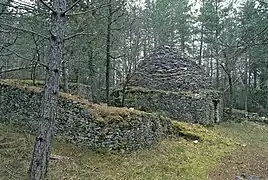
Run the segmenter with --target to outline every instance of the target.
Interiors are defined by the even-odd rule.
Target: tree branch
[[[64,40],[68,40],[78,36],[85,35],[91,35],[91,36],[94,34],[83,32],[79,33],[77,33],[69,36],[64,39]]]
[[[11,25],[1,22],[0,21],[0,25],[6,26],[14,29],[19,30],[24,32],[33,34],[37,35],[46,39],[48,39],[50,38],[46,36],[41,34],[34,31],[29,30],[21,28]]]
[[[221,63],[220,65],[227,75],[229,76],[229,72],[228,72],[226,67]]]
[[[81,0],[77,0],[75,3],[70,6],[67,10],[62,13],[65,14],[74,8]]]
[[[111,23],[112,24],[122,17],[123,15],[124,17],[125,11],[124,11],[114,19]]]
[[[55,10],[42,0],[40,0],[41,3],[50,10],[54,13],[57,12]]]
[[[106,7],[110,5],[116,4],[117,3],[112,3],[108,4],[110,3],[106,3],[99,6],[100,7],[95,7],[83,12],[68,14],[65,15],[67,16],[82,15],[90,12],[93,11]]]
[[[9,72],[17,71],[21,70],[34,68],[31,66],[27,66],[25,67],[20,67],[4,70],[6,71],[0,71],[0,75],[1,74]]]
[[[121,55],[115,57],[111,55],[109,56],[113,59],[118,59],[126,56],[125,55],[125,54]]]
[[[35,60],[30,59],[21,55],[10,49],[5,47],[5,49],[6,49],[14,54],[18,57],[20,58],[28,61],[37,63],[41,65],[46,68],[48,68],[48,66],[47,65],[42,63]]]

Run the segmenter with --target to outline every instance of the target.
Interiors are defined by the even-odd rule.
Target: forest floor
[[[197,133],[209,134],[202,140],[198,141],[187,140],[182,138],[176,139],[163,140],[157,145],[151,148],[142,150],[128,154],[109,153],[100,151],[92,151],[70,144],[58,139],[54,141],[52,154],[64,157],[60,160],[51,160],[48,180],[90,180],[135,180],[145,180],[149,179],[170,180],[178,179],[187,180],[200,180],[204,179],[219,180],[235,179],[239,175],[245,173],[258,176],[261,179],[268,179],[268,126],[264,125],[247,122],[241,123],[225,123],[211,127],[206,128],[198,126],[188,125],[187,130]],[[0,180],[22,180],[26,179],[27,169],[30,161],[34,138],[18,127],[8,124],[0,124]]]

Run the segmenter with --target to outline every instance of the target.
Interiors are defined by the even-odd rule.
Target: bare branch
[[[260,0],[256,0],[260,3],[263,4],[268,5],[268,3],[264,1]]]
[[[55,13],[56,11],[46,3],[42,0],[40,0],[41,3],[50,10]]]
[[[2,71],[0,71],[0,75],[1,74],[9,72],[17,71],[26,69],[30,69],[34,67],[30,66],[27,66],[25,67],[20,67],[9,69]]]
[[[221,63],[220,65],[227,75],[229,76],[229,73],[226,67]]]
[[[6,26],[14,29],[22,31],[28,33],[37,35],[46,39],[48,39],[50,38],[42,34],[38,33],[34,31],[29,30],[21,28],[11,25],[1,22],[0,21],[0,25]]]
[[[75,3],[70,6],[67,10],[62,13],[65,14],[74,8],[81,0],[77,0]]]
[[[111,23],[112,24],[122,17],[123,15],[124,17],[125,11],[124,11],[114,19]]]
[[[46,68],[48,68],[48,66],[47,65],[32,59],[30,59],[21,55],[10,49],[5,47],[5,49],[6,49],[14,54],[18,57],[25,60],[32,62],[38,63],[39,64]]]
[[[67,16],[82,15],[96,10],[106,7],[110,5],[117,4],[115,3],[106,3],[99,6],[100,7],[95,7],[90,9],[83,12],[68,14],[65,15]]]
[[[10,7],[18,10],[19,9],[23,10],[27,10],[27,13],[31,13],[38,12],[44,13],[46,11],[44,11],[37,9],[33,6],[19,2],[15,1],[13,2],[11,3],[13,4],[8,4],[0,2],[1,5]],[[7,13],[3,13],[3,12],[0,14],[9,14],[13,12],[11,11]]]
[[[64,40],[68,40],[78,36],[85,35],[89,35],[93,36],[95,34],[90,33],[82,32],[81,33],[77,33],[69,36],[64,39]]]
[[[115,57],[111,55],[109,56],[113,59],[118,59],[126,56],[125,55],[125,54],[121,55]]]
[[[13,54],[14,53],[8,53],[2,54],[1,52],[0,57],[5,56],[9,56]]]
[[[16,43],[18,36],[17,34],[13,42],[9,42],[5,44],[0,47],[0,52],[6,47],[12,46],[12,45]]]

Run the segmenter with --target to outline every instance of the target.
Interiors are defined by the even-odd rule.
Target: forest
[[[231,178],[258,179],[268,178],[267,167],[268,139],[264,136],[267,132],[268,98],[268,1],[264,0],[75,0],[0,0],[0,7],[0,132],[0,160],[4,162],[0,167],[0,179],[23,179],[40,180],[46,177],[50,179],[95,179],[225,179]],[[21,158],[21,165],[17,168],[9,158],[15,153]],[[13,147],[23,132],[25,147]],[[228,166],[224,172],[214,168],[221,160]],[[155,81],[154,76],[164,78],[161,88],[157,87],[159,80]],[[62,138],[71,144],[63,150],[59,147],[64,144]],[[57,130],[55,144],[52,143],[55,126]],[[120,164],[113,169],[109,169],[113,161]],[[103,151],[102,147],[109,147],[113,153]],[[176,158],[190,164],[177,164]],[[206,121],[213,122],[213,127],[207,126]],[[231,162],[223,160],[227,153]],[[58,154],[62,156],[50,157],[50,153]],[[158,153],[163,153],[163,159],[158,159]],[[211,157],[202,154],[207,151],[211,153]],[[114,150],[122,152],[128,155],[119,155]],[[69,163],[80,164],[78,169]],[[84,145],[94,151],[83,150]],[[76,154],[72,158],[72,152],[84,154],[80,156]],[[142,148],[154,145],[155,149]],[[139,166],[138,161],[146,164]],[[155,74],[154,68],[161,74]],[[171,139],[165,137],[171,133]],[[89,165],[90,160],[96,164]],[[60,168],[56,169],[58,160]],[[166,165],[160,166],[162,160]],[[159,143],[157,139],[165,139]],[[263,159],[255,159],[264,155]],[[240,157],[242,163],[237,162]],[[189,154],[182,157],[185,152]]]

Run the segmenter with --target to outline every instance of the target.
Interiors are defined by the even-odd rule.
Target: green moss
[[[60,92],[60,97],[61,97],[65,99],[73,101],[80,102],[79,105],[83,108],[88,109],[93,115],[95,122],[100,125],[103,126],[108,123],[128,122],[138,117],[145,116],[152,116],[152,114],[136,110],[131,110],[127,108],[121,108],[108,106],[104,104],[99,105],[97,104],[93,104],[87,101],[86,101],[82,98],[80,96],[66,93]],[[32,81],[30,80],[21,80],[7,79],[5,80],[0,80],[0,83],[4,84],[24,90],[30,92],[34,91],[35,92],[41,92],[42,88],[34,86],[32,86]],[[36,81],[40,84],[44,83],[41,81]],[[124,124],[128,126],[128,123]]]
[[[180,135],[187,137],[192,140],[194,139],[198,139],[198,140],[211,142],[222,143],[227,145],[231,145],[232,143],[232,141],[230,139],[222,138],[219,134],[214,132],[215,131],[209,131],[208,129],[201,125],[197,124],[190,124],[183,122],[172,121],[172,122],[174,133],[178,133]],[[222,140],[224,141],[221,141]]]

